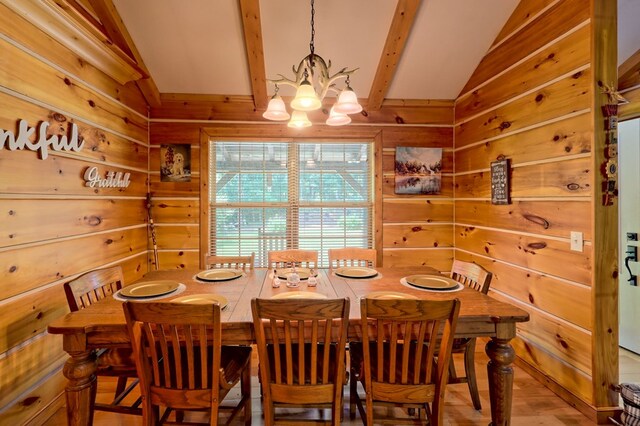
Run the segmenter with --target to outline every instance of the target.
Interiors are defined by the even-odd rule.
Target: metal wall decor
[[[603,206],[610,206],[614,204],[614,199],[618,196],[617,179],[618,163],[617,159],[618,153],[617,138],[618,118],[617,114],[618,104],[628,102],[615,89],[614,85],[608,86],[603,86],[603,93],[607,96],[608,100],[606,104],[602,106],[602,110],[604,117],[604,128],[606,139],[605,138],[604,154],[605,160],[601,165],[601,174],[603,178],[602,185],[602,202]]]
[[[83,138],[79,136],[77,124],[70,122],[69,135],[47,135],[50,122],[42,121],[37,127],[37,137],[33,137],[36,133],[36,127],[29,127],[26,120],[20,119],[18,123],[17,135],[12,132],[13,131],[0,129],[0,151],[6,147],[11,151],[28,149],[39,153],[41,159],[45,160],[48,156],[49,149],[60,152],[65,151],[72,151],[79,152],[83,147],[84,143]]]

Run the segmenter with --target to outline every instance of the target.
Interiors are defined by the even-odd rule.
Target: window
[[[373,188],[372,143],[234,142],[210,141],[210,234],[209,251],[219,255],[245,255],[255,251],[257,266],[267,266],[267,251],[293,248],[319,250],[319,266],[328,266],[327,250],[331,248],[350,247],[372,248],[373,208]]]

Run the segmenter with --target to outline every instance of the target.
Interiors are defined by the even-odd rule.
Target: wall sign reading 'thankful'
[[[86,169],[84,174],[85,186],[92,188],[127,188],[130,184],[130,173],[117,172],[113,171],[107,171],[104,178],[100,177],[97,166],[93,166]]]
[[[55,151],[73,151],[78,152],[82,149],[84,142],[78,134],[78,128],[75,123],[71,123],[70,132],[70,136],[62,135],[52,135],[47,137],[48,122],[44,121],[39,124],[37,136],[32,143],[31,139],[36,131],[36,127],[29,127],[26,120],[20,119],[18,125],[17,137],[12,131],[0,129],[0,150],[7,146],[9,150],[27,149],[34,151],[38,151],[42,160],[47,159],[49,148]]]

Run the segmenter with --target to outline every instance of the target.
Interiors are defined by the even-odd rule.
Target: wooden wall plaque
[[[510,161],[507,159],[491,162],[491,204],[504,205],[511,203],[510,196],[510,177],[509,173],[510,171],[509,162]]]

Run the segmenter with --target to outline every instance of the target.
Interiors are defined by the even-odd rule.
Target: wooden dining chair
[[[318,260],[318,251],[309,250],[291,249],[289,250],[270,251],[268,254],[268,265],[270,269],[277,268],[283,268],[288,267],[294,264],[300,267],[313,268],[313,269],[317,268]]]
[[[377,261],[377,251],[374,249],[369,249],[350,247],[349,248],[333,249],[329,249],[328,252],[329,262],[330,268],[349,267],[353,267],[360,266],[373,268],[376,267]]]
[[[234,386],[240,381],[241,399],[232,409],[228,423],[232,422],[236,415],[244,408],[244,423],[248,426],[251,422],[250,368],[251,348],[244,346],[221,346],[221,335],[220,306],[216,304],[194,304],[151,302],[126,302],[123,307],[136,361],[143,400],[143,423],[147,425],[165,424],[171,411],[176,409],[181,415],[185,410],[208,411],[210,415],[209,425],[217,425],[220,403]],[[161,418],[158,413],[160,405],[167,408]]]
[[[240,269],[246,270],[247,269],[253,269],[255,261],[255,252],[253,252],[248,256],[232,256],[210,255],[205,256],[205,264],[207,269],[225,268]]]
[[[474,408],[480,411],[481,405],[475,371],[475,356],[476,338],[455,338],[453,346],[453,353],[462,353],[464,358],[465,376],[458,376],[453,361],[450,364],[449,384],[467,383]],[[458,260],[454,260],[450,277],[466,286],[487,295],[489,290],[493,274],[477,264]]]
[[[300,299],[279,300],[259,299],[252,299],[252,310],[260,367],[260,376],[263,393],[264,419],[266,425],[272,425],[275,420],[275,409],[281,407],[315,407],[331,409],[333,426],[340,424],[342,409],[342,392],[345,379],[345,356],[349,309],[349,298],[332,300]]]
[[[118,377],[113,401],[109,404],[95,403],[94,409],[102,411],[141,415],[143,411],[139,408],[140,400],[136,401],[132,406],[120,405],[124,399],[138,383],[134,359],[130,348],[113,348],[96,350],[97,362],[96,376]],[[63,285],[70,311],[74,312],[85,308],[113,294],[122,288],[124,281],[121,266],[112,267],[88,272],[71,281],[67,282]],[[127,379],[132,379],[131,384],[127,387]]]
[[[357,406],[362,418],[366,420],[366,425],[373,425],[375,404],[412,409],[418,409],[418,417],[392,418],[394,424],[401,422],[422,423],[420,416],[424,409],[430,426],[439,426],[443,424],[444,398],[448,375],[453,339],[460,308],[460,300],[433,300],[399,299],[391,300],[369,299],[361,298],[362,342],[350,342],[350,352],[353,376],[349,379],[362,381],[366,396],[366,411],[357,391],[352,393],[353,405]],[[377,415],[376,421],[383,420]]]

